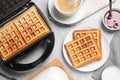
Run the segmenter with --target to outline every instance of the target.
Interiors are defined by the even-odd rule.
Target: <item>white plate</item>
[[[53,0],[49,0],[48,5],[48,9],[50,14],[54,20],[60,23],[69,25],[72,24],[73,24],[81,20],[82,18],[83,20],[83,16],[84,17],[86,13],[88,8],[87,3],[87,1],[85,1],[77,12],[73,15],[69,17],[66,17],[59,14],[56,10],[54,6],[54,1]]]
[[[99,68],[105,63],[109,56],[109,53],[110,49],[107,41],[103,34],[103,32],[101,36],[102,44],[102,52],[103,56],[102,54],[103,58],[103,59],[99,61],[95,61],[91,63],[79,68],[75,68],[76,70],[86,72],[93,71]],[[69,58],[65,49],[64,44],[66,44],[68,42],[72,41],[73,39],[72,40],[73,31],[77,30],[88,29],[93,29],[90,27],[84,27],[80,28],[82,27],[78,27],[74,29],[75,30],[70,31],[68,35],[66,37],[63,44],[63,55],[65,59],[70,66],[74,68],[72,65],[72,64]]]

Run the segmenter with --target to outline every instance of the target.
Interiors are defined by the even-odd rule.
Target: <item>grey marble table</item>
[[[22,72],[13,71],[6,68],[2,68],[5,66],[1,64],[3,63],[0,63],[0,72],[1,72],[9,76],[15,77],[16,79],[21,80],[25,80],[32,74],[38,70],[46,64],[53,60],[55,58],[56,58],[60,59],[63,64],[64,64],[71,74],[74,80],[94,80],[91,77],[91,76],[93,72],[84,73],[84,72],[77,71],[70,67],[66,62],[62,54],[62,48],[63,42],[65,38],[69,31],[70,31],[76,27],[79,26],[94,26],[101,29],[108,41],[109,44],[115,32],[110,32],[103,27],[101,19],[103,14],[108,10],[108,7],[107,7],[103,9],[89,17],[81,21],[74,25],[70,26],[62,25],[63,24],[54,23],[48,19],[55,34],[55,44],[54,49],[51,55],[50,56],[43,64],[39,65],[35,68],[31,70]],[[49,15],[48,14],[47,6],[48,0],[32,0],[42,11],[47,18],[48,18]],[[114,7],[116,8],[119,8],[120,10],[120,0],[118,0],[114,3]],[[37,57],[37,55],[34,55],[33,59]],[[0,80],[3,80],[1,77]],[[25,60],[28,61],[30,60]]]

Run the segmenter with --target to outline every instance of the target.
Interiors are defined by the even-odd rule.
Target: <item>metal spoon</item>
[[[111,19],[112,15],[112,0],[109,0],[109,17],[107,18]]]

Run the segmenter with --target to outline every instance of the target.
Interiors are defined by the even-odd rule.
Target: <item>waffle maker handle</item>
[[[4,63],[6,66],[14,70],[21,71],[28,70],[35,67],[36,66],[41,63],[45,61],[49,56],[52,51],[52,50],[54,46],[54,34],[52,31],[48,36],[47,34],[47,38],[46,36],[42,41],[46,43],[47,45],[47,47],[43,54],[40,58],[35,61],[31,63],[25,64],[21,64],[17,62],[18,58],[16,57]],[[24,55],[19,55],[19,57],[21,57],[26,54],[22,54]]]

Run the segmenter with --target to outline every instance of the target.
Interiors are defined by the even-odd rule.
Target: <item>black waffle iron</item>
[[[21,52],[13,56],[13,57],[6,61],[3,61],[4,65],[11,69],[21,71],[28,70],[32,68],[45,61],[49,56],[54,46],[54,34],[51,29],[49,30],[51,30],[49,34],[48,34],[38,41],[32,45],[28,47],[28,48]],[[9,21],[13,19],[28,9],[32,6],[33,6],[33,5],[37,7],[33,2],[30,1],[32,0],[0,0],[0,25],[1,27]],[[39,44],[44,42],[44,44],[45,42],[47,46],[44,52],[40,58],[33,62],[32,63],[24,64],[19,63],[18,60],[19,58],[27,55],[31,50],[35,49],[35,47]],[[39,8],[37,8],[39,13],[42,17],[44,21],[45,21],[49,28],[49,26],[50,26],[46,20],[44,16]]]

